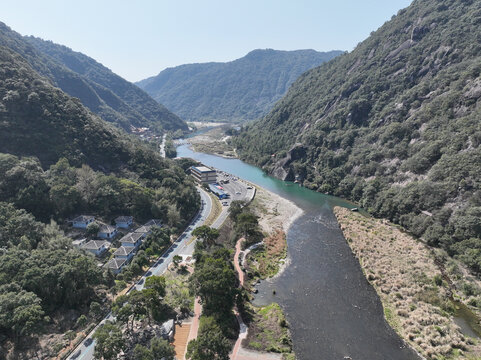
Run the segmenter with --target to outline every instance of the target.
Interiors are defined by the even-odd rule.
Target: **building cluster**
[[[152,219],[147,222],[133,231],[126,233],[119,241],[121,245],[113,254],[113,258],[108,261],[104,266],[109,269],[115,274],[118,274],[124,266],[128,264],[138,250],[146,236],[151,232],[153,227],[162,227],[161,221],[157,219]],[[132,216],[119,216],[114,220],[115,226],[104,224],[100,225],[97,235],[97,239],[87,241],[84,239],[73,243],[87,252],[99,257],[109,250],[112,244],[111,242],[118,234],[118,229],[128,229],[132,227],[134,223]],[[72,227],[80,229],[87,229],[88,226],[95,221],[95,216],[81,215],[72,220]]]
[[[223,200],[229,198],[230,194],[225,191],[222,185],[224,183],[228,183],[228,180],[221,180],[220,185],[217,181],[217,174],[216,170],[203,165],[198,166],[193,166],[190,168],[190,172],[193,177],[199,184],[203,184],[207,185],[210,191],[220,199]]]

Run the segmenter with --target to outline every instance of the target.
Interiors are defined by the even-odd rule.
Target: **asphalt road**
[[[162,139],[162,143],[160,144],[159,149],[161,157],[165,158],[166,157],[165,148],[166,134],[164,134]]]
[[[253,197],[255,193],[255,188],[250,185],[242,180],[224,172],[218,171],[218,179],[219,184],[223,187],[223,190],[231,196],[227,199],[221,200],[221,203],[224,203],[228,205],[223,206],[223,211],[215,221],[211,227],[219,228],[224,222],[228,215],[228,209],[233,200],[237,200],[249,202]],[[226,184],[222,184],[220,180],[227,180],[230,181]]]
[[[185,258],[193,254],[195,246],[195,242],[191,233],[195,228],[204,224],[212,209],[212,198],[207,194],[205,190],[199,188],[199,192],[201,197],[201,209],[199,213],[177,240],[154,264],[129,291],[135,289],[139,290],[143,289],[146,277],[154,275],[160,275],[164,273],[176,254]],[[225,191],[230,194],[230,198],[221,201],[227,203],[227,206],[223,206],[221,213],[211,226],[215,228],[219,228],[228,216],[228,209],[232,201],[237,200],[243,200],[247,201],[251,200],[255,193],[255,188],[247,189],[251,186],[245,182],[230,175],[219,172],[218,180],[229,180],[229,184],[222,184]],[[94,359],[93,352],[94,354],[95,341],[92,337],[96,330],[107,321],[111,321],[115,320],[110,312],[88,335],[83,341],[72,353],[67,359],[70,360],[90,360]],[[94,340],[87,346],[84,343],[90,343],[90,339]],[[73,356],[80,352],[77,357]]]

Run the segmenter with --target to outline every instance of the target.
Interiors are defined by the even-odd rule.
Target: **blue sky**
[[[0,20],[23,35],[33,35],[65,45],[92,57],[128,80],[135,81],[154,75],[166,68],[187,63],[234,60],[257,48],[270,48],[282,50],[309,49],[324,51],[336,49],[349,51],[385,22],[400,9],[409,5],[412,0],[239,0],[235,1],[225,0],[78,0],[4,0]]]

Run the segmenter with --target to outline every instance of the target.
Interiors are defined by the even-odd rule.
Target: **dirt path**
[[[194,316],[191,323],[190,324],[189,333],[187,337],[187,340],[185,344],[185,348],[183,354],[178,358],[180,359],[184,359],[185,360],[185,356],[188,344],[190,341],[197,338],[199,327],[199,319],[202,312],[202,306],[200,303],[200,297],[196,297],[195,299],[194,308]],[[191,274],[195,271],[194,270],[191,266],[187,265],[187,269]]]
[[[242,317],[238,311],[237,307],[235,307],[235,314],[240,327],[239,337],[236,342],[230,357],[231,360],[280,360],[282,356],[280,354],[264,353],[259,352],[246,349],[241,346],[242,342],[247,336],[248,332],[248,328],[243,321]],[[242,252],[241,248],[242,242],[246,239],[242,238],[237,241],[235,248],[234,263],[235,270],[237,271],[239,279],[239,288],[243,287],[244,283],[244,274],[239,263],[239,256]]]
[[[247,331],[248,329],[243,320],[236,306],[235,307],[235,314],[240,327],[239,335],[232,352],[230,359],[235,360],[238,358],[239,349],[240,349],[242,341],[247,337]],[[241,268],[239,262],[239,256],[241,252],[241,244],[246,239],[242,238],[237,241],[235,248],[234,263],[235,270],[237,271],[239,280],[239,288],[242,288],[244,284],[244,273]]]

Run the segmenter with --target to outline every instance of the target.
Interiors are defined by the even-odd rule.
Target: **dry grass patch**
[[[263,239],[263,246],[256,248],[247,255],[247,265],[246,267],[249,273],[255,277],[260,277],[262,280],[273,276],[277,274],[283,261],[287,255],[287,246],[286,235],[283,230],[277,229],[275,232]]]
[[[335,207],[334,211],[345,237],[353,252],[358,259],[366,276],[378,293],[384,306],[386,319],[390,324],[411,346],[428,359],[466,358],[467,353],[474,351],[473,340],[466,338],[454,322],[452,316],[453,309],[447,284],[443,282],[441,272],[434,261],[434,256],[423,244],[386,221],[369,218],[344,208]]]
[[[205,222],[205,225],[210,226],[212,225],[219,216],[220,215],[222,210],[222,206],[219,200],[216,196],[209,192],[208,193],[212,200],[212,210]]]
[[[244,340],[242,345],[246,348],[261,351],[273,352],[286,354],[292,354],[292,343],[286,319],[282,310],[276,302],[261,308],[249,305],[246,310],[249,314],[249,329],[247,338]]]

